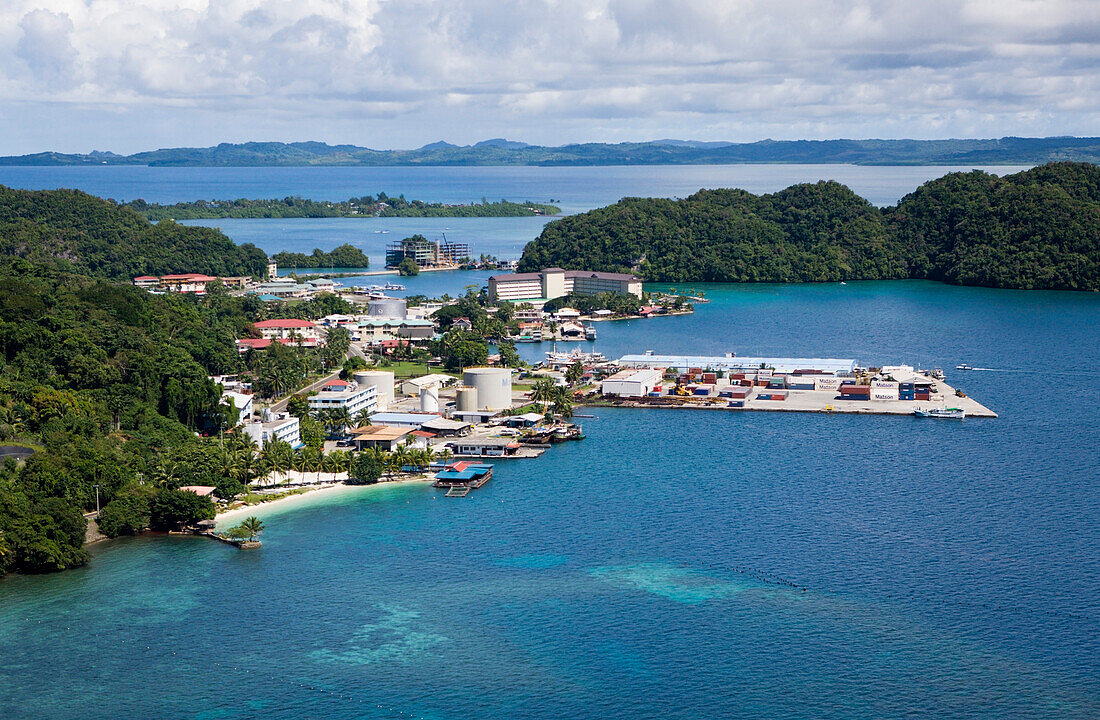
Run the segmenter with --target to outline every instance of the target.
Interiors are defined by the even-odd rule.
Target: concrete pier
[[[937,392],[932,393],[930,401],[874,400],[840,400],[838,391],[812,390],[787,390],[786,400],[764,400],[753,396],[743,401],[743,407],[730,407],[728,398],[713,397],[675,396],[663,396],[659,398],[626,398],[618,400],[606,399],[594,402],[583,402],[578,405],[624,407],[686,409],[706,409],[740,411],[761,411],[912,415],[915,409],[961,408],[967,417],[996,418],[998,414],[970,397],[956,397],[954,388],[938,380],[933,382]],[[757,388],[759,392],[768,393],[765,388]]]

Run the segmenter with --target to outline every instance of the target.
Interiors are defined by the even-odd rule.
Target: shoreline
[[[315,499],[319,497],[336,497],[393,486],[402,486],[420,482],[430,483],[432,478],[426,474],[383,481],[368,485],[351,485],[341,482],[320,484],[316,486],[300,488],[304,492],[299,492],[270,501],[234,507],[218,512],[215,517],[218,531],[226,530],[230,521],[236,521],[254,515],[258,517],[280,509],[292,508],[307,499]]]

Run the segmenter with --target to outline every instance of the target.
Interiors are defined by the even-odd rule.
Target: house
[[[251,421],[253,410],[253,395],[234,391],[223,391],[221,398],[222,404],[231,405],[239,411],[238,419],[236,425]]]
[[[315,347],[321,344],[320,332],[315,323],[307,320],[293,319],[273,319],[254,323],[254,327],[261,333],[262,337],[271,340],[277,340],[282,339],[289,340],[304,347]]]
[[[473,322],[468,318],[463,316],[454,319],[452,323],[452,328],[462,330],[466,330],[468,331],[473,329]]]
[[[401,339],[412,339],[421,340],[431,338],[435,333],[435,326],[430,320],[416,320],[381,318],[372,317],[359,321],[353,334],[357,334],[360,341],[372,344],[376,344],[386,340]]]
[[[559,320],[575,320],[580,318],[581,314],[578,310],[571,308],[565,307],[554,313],[555,317]]]
[[[133,279],[133,284],[137,287],[146,289],[158,286],[160,281],[160,278],[156,276],[139,276],[134,278]]]
[[[416,449],[427,449],[430,445],[431,439],[436,437],[435,433],[422,430],[410,431],[408,437],[412,442],[412,446]]]
[[[307,281],[305,284],[314,292],[335,292],[335,282],[329,278],[318,278]]]
[[[300,438],[300,423],[298,418],[286,413],[280,413],[277,417],[263,421],[254,421],[243,425],[244,432],[261,448],[268,443],[277,441],[286,442],[294,449],[304,446]]]
[[[309,406],[311,410],[347,409],[350,415],[354,417],[364,410],[373,411],[377,406],[377,388],[373,386],[361,386],[338,379],[333,379],[321,387],[318,393],[309,397]]]
[[[373,425],[357,428],[352,433],[357,450],[361,451],[371,448],[377,448],[389,452],[395,452],[402,444],[411,431],[406,427],[396,427],[371,424]]]

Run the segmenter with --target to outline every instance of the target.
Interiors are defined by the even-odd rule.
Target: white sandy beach
[[[400,486],[416,483],[431,483],[432,477],[424,475],[367,485],[327,484],[304,488],[305,492],[298,493],[270,501],[252,505],[246,505],[219,512],[216,517],[218,530],[222,530],[249,516],[263,517],[278,511],[288,510],[312,504],[319,500],[326,501],[330,499],[368,492],[375,492],[381,488]]]

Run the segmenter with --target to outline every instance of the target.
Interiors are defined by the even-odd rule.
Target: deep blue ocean
[[[555,447],[540,459],[498,462],[492,482],[463,500],[445,499],[425,484],[369,488],[265,511],[264,548],[249,554],[202,539],[150,537],[99,544],[88,568],[50,576],[8,578],[0,583],[0,718],[715,718],[1097,718],[1100,708],[1100,294],[984,290],[917,281],[817,285],[691,286],[711,299],[692,316],[599,323],[595,348],[611,356],[640,351],[830,356],[945,367],[949,380],[1001,415],[995,420],[934,421],[903,417],[661,410],[598,410],[582,421],[588,439]],[[475,272],[413,278],[427,291],[484,278]],[[961,361],[990,370],[955,372]],[[520,346],[533,358],[550,346]]]

